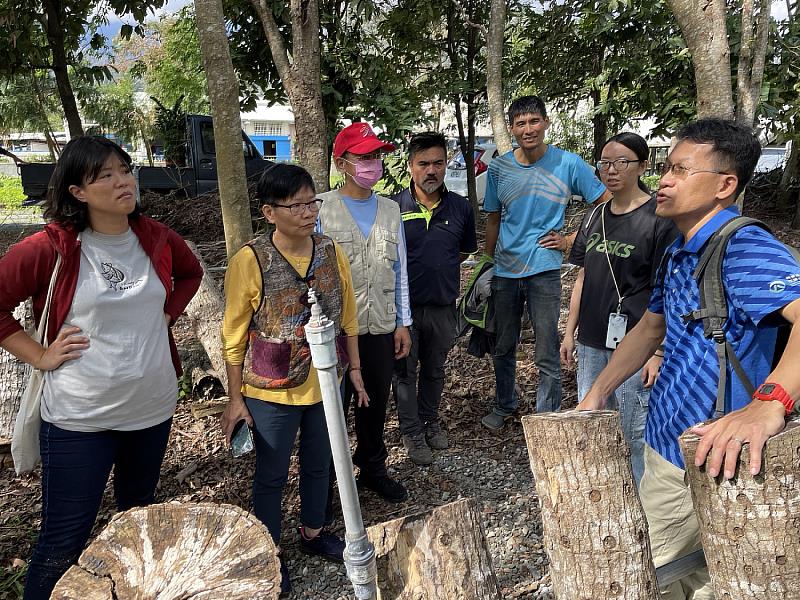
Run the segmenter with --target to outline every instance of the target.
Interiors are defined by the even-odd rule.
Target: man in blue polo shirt
[[[540,372],[536,403],[537,412],[557,411],[562,403],[558,324],[561,289],[560,268],[566,246],[564,238],[555,232],[562,228],[566,206],[573,195],[579,195],[591,203],[602,197],[605,189],[592,170],[579,156],[544,143],[544,136],[550,124],[543,101],[535,96],[525,96],[513,101],[508,110],[509,128],[519,147],[495,159],[489,165],[484,210],[488,213],[486,228],[486,253],[495,259],[495,275],[491,285],[496,317],[496,346],[494,357],[496,388],[495,407],[481,420],[484,427],[499,431],[516,410],[518,403],[515,388],[517,343],[525,304],[535,332],[535,362]]]
[[[439,450],[448,448],[448,439],[439,422],[438,412],[444,381],[444,362],[453,343],[456,331],[456,302],[460,285],[460,264],[464,256],[477,251],[477,245],[473,210],[466,198],[447,190],[443,183],[446,169],[447,151],[446,138],[440,133],[428,132],[412,136],[409,147],[409,164],[412,180],[408,188],[394,197],[400,206],[407,248],[408,280],[413,324],[410,329],[412,341],[411,350],[407,358],[398,360],[396,366],[396,400],[403,443],[411,460],[420,466],[433,463],[431,448]],[[417,367],[419,363],[419,375],[417,384]]]
[[[665,254],[664,279],[657,283],[644,317],[624,338],[578,409],[601,409],[613,389],[643,365],[663,340],[665,358],[651,394],[649,414],[645,434],[645,469],[639,493],[647,516],[655,567],[661,566],[702,547],[689,489],[684,481],[684,464],[677,439],[688,427],[703,438],[693,459],[698,466],[708,458],[707,472],[715,477],[722,467],[724,478],[732,478],[743,443],[750,443],[750,472],[758,474],[765,440],[783,429],[786,415],[794,409],[794,399],[800,398],[800,335],[797,324],[800,319],[800,266],[781,243],[757,225],[742,228],[730,238],[723,260],[722,277],[729,309],[725,333],[746,374],[755,385],[763,383],[752,400],[728,364],[726,392],[726,416],[706,426],[695,425],[713,417],[719,378],[719,364],[713,340],[704,337],[702,320],[686,320],[682,317],[700,308],[700,296],[693,272],[709,238],[737,213],[734,201],[750,179],[762,149],[749,128],[719,119],[704,119],[685,126],[678,134],[678,141],[664,165],[657,200],[657,214],[672,219],[682,234]],[[702,569],[662,590],[662,599],[713,599],[707,569]],[[776,326],[787,321],[793,325],[789,342],[776,368],[771,370],[776,338]]]

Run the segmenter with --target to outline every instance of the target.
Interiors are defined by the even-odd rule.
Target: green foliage
[[[196,25],[194,17],[193,6],[188,6],[173,16],[158,22],[150,22],[144,28],[142,39],[119,42],[119,50],[123,55],[127,53],[132,59],[130,70],[133,77],[141,79],[148,94],[157,98],[165,105],[172,105],[183,96],[182,106],[186,112],[194,114],[207,114],[210,109],[206,79],[202,64],[202,59]]]
[[[185,166],[186,160],[186,112],[182,110],[181,105],[184,97],[180,96],[171,108],[167,108],[157,98],[151,98],[156,104],[155,132],[163,139],[165,159],[168,165]]]
[[[22,188],[21,179],[18,177],[11,177],[0,175],[0,206],[6,209],[19,209],[25,198]]]
[[[644,176],[641,178],[644,184],[652,191],[656,191],[658,188],[660,179],[660,175],[652,175]]]
[[[0,600],[9,600],[22,598],[24,589],[24,582],[27,571],[27,565],[17,568],[6,565],[0,565]]]
[[[565,111],[560,111],[550,115],[551,126],[548,132],[549,142],[561,148],[575,153],[591,164],[593,162],[592,121],[588,116],[579,117],[575,114]]]
[[[147,109],[136,97],[134,80],[130,73],[119,76],[112,82],[93,87],[85,91],[82,106],[84,114],[88,119],[98,124],[102,132],[115,134],[123,140],[133,143],[140,135],[146,140],[152,139],[152,117]]]

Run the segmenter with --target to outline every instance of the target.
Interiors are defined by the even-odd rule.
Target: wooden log
[[[424,512],[369,527],[367,533],[375,548],[378,573],[379,600],[499,600],[501,596],[478,511],[474,499],[464,499]]]
[[[618,413],[610,411],[569,412],[525,416],[522,420],[531,466],[540,503],[545,546],[550,562],[550,569],[555,595],[561,600],[655,600],[659,595],[649,542],[647,522],[637,494],[629,462],[629,453],[619,423]]]
[[[196,366],[192,371],[191,375],[192,385],[192,397],[196,400],[206,400],[213,399],[225,396],[225,391],[216,372],[204,370]]]
[[[30,374],[30,366],[18,359],[8,352],[0,348],[0,468],[13,466],[10,450],[12,434],[21,399]],[[32,305],[30,301],[26,301],[16,308],[13,315],[30,334],[33,329]]]
[[[280,574],[276,548],[268,531],[254,516],[235,506],[211,504],[182,504],[174,503],[135,508],[115,516],[109,524],[85,550],[78,561],[59,581],[51,596],[51,600],[240,600],[276,600],[280,592]]]
[[[195,245],[187,241],[189,247],[197,257],[203,269],[203,275],[199,289],[186,308],[185,313],[189,319],[196,336],[207,353],[213,369],[222,384],[223,388],[227,392],[228,384],[224,361],[222,357],[221,340],[222,323],[224,310],[224,298],[221,291],[209,273],[207,267]]]
[[[733,479],[712,478],[706,471],[705,465],[694,467],[694,455],[700,438],[686,431],[679,440],[684,458],[714,594],[718,600],[756,599],[763,600],[800,600],[800,423],[792,420],[782,432],[768,440],[763,453],[761,472],[754,477],[750,473],[750,445],[744,445]]]

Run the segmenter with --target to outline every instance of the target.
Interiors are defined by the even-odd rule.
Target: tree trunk
[[[769,0],[759,0],[755,5],[753,0],[744,0],[742,6],[741,30],[742,28],[737,79],[737,98],[736,119],[738,123],[752,128],[754,124],[761,94],[769,29],[770,5]],[[756,22],[755,33],[753,29],[754,18]]]
[[[694,456],[700,437],[687,432],[681,436],[680,443],[687,467],[688,478],[715,597],[726,600],[741,600],[755,598],[762,600],[797,600],[800,596],[800,503],[798,499],[798,479],[800,475],[800,422],[790,422],[784,431],[769,439],[764,450],[760,475],[750,476],[750,447],[745,444],[733,479],[727,481],[709,476],[704,466],[694,467]]]
[[[19,409],[21,399],[30,374],[30,367],[0,347],[0,468],[13,465],[10,453],[10,446],[17,414]],[[32,310],[30,300],[16,307],[13,314],[14,318],[21,322],[26,329],[30,331],[32,322]]]
[[[54,73],[61,102],[67,122],[71,139],[83,134],[84,132],[74,93],[69,78],[67,58],[65,48],[63,20],[62,16],[64,8],[60,0],[42,0],[46,23],[46,33],[49,47],[52,54],[52,69]]]
[[[550,561],[551,576],[556,597],[565,600],[613,599],[618,600],[657,600],[658,591],[649,543],[647,522],[637,494],[629,463],[629,453],[620,428],[618,413],[609,411],[573,412],[530,415],[523,418],[523,427],[541,508],[545,544]]]
[[[227,393],[228,383],[224,360],[222,356],[221,337],[222,324],[224,309],[224,298],[216,283],[209,274],[203,259],[195,245],[191,242],[187,241],[189,247],[198,259],[203,270],[203,276],[199,289],[185,309],[185,314],[189,318],[193,331],[208,355],[210,362],[215,373]]]
[[[725,0],[667,0],[669,5],[679,25],[693,61],[696,87],[697,112],[698,118],[711,117],[730,119],[734,117],[733,95],[731,81],[730,49],[727,38]]]
[[[508,130],[504,106],[504,98],[502,88],[502,73],[504,38],[506,22],[507,0],[491,0],[490,7],[490,19],[486,47],[486,61],[487,99],[495,144],[500,154],[506,153],[512,149],[512,143],[510,134]]]
[[[314,179],[317,193],[330,189],[326,123],[321,89],[319,0],[290,0],[289,9],[291,17],[291,60],[273,13],[273,6],[266,0],[250,0],[260,20],[265,33],[273,60],[295,115],[295,150],[298,162],[308,170]]]
[[[226,31],[222,4],[221,0],[195,0],[195,15],[203,63],[206,74],[213,121],[220,198],[227,253],[229,258],[253,237],[247,182],[242,145],[242,131],[239,106],[239,84],[232,64]]]
[[[116,515],[82,554],[76,566],[71,567],[59,581],[52,594],[52,600],[168,600],[253,599],[276,600],[280,591],[279,561],[272,538],[264,525],[251,514],[235,506],[215,504],[175,503],[138,507]]]
[[[473,499],[465,499],[418,514],[404,517],[370,527],[366,532],[375,547],[378,574],[379,600],[500,600],[500,594],[478,510]]]
[[[601,157],[603,147],[608,136],[608,119],[606,115],[598,111],[592,116],[593,130],[593,158],[596,163]],[[597,109],[601,102],[601,90],[591,90],[591,96],[594,108]]]

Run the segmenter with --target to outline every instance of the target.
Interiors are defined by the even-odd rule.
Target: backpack
[[[725,393],[727,381],[727,365],[729,361],[750,397],[754,394],[755,388],[739,362],[724,332],[724,327],[728,320],[728,303],[726,299],[722,275],[722,263],[731,236],[744,226],[754,225],[760,227],[772,234],[770,228],[763,222],[750,217],[736,216],[728,221],[709,239],[694,271],[693,276],[697,282],[700,294],[700,309],[681,316],[685,324],[698,319],[703,320],[704,336],[714,341],[719,364],[719,379],[714,418],[724,415],[725,409]],[[778,330],[773,366],[777,363],[786,345],[790,328],[788,325],[781,325]],[[799,263],[800,253],[797,249],[784,245]]]

